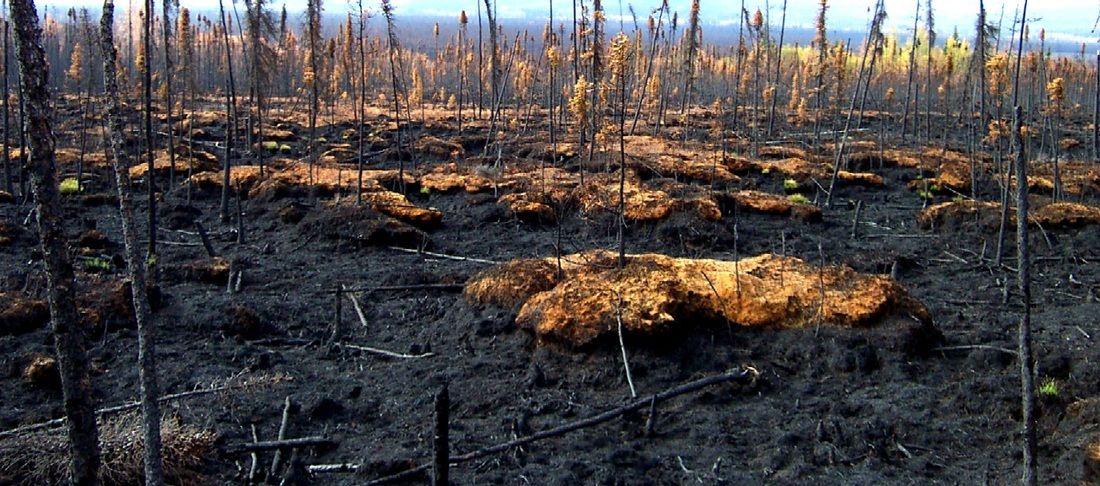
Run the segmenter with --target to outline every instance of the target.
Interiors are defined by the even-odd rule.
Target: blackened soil
[[[285,397],[293,402],[288,437],[329,435],[339,443],[335,449],[298,456],[307,464],[361,463],[361,473],[315,476],[315,484],[356,484],[430,459],[434,394],[444,382],[451,388],[452,451],[467,452],[613,408],[630,399],[617,342],[576,351],[540,343],[512,326],[513,309],[473,308],[456,292],[439,288],[359,293],[365,327],[346,298],[341,304],[344,342],[410,354],[433,353],[421,359],[394,359],[327,344],[336,317],[334,288],[462,283],[486,265],[394,251],[386,246],[427,247],[430,251],[493,260],[552,255],[559,228],[525,224],[509,218],[493,203],[463,194],[411,194],[413,202],[442,210],[443,225],[426,232],[404,227],[384,228],[381,217],[368,210],[325,216],[325,202],[304,197],[266,202],[243,200],[244,244],[238,244],[234,226],[219,223],[217,196],[186,202],[180,189],[162,195],[165,220],[178,230],[159,230],[162,307],[158,309],[160,375],[164,394],[210,386],[232,376],[286,375],[284,382],[169,403],[165,412],[220,434],[205,471],[215,484],[244,484],[250,457],[225,453],[220,446],[250,442],[253,423],[262,441],[276,438]],[[904,170],[888,169],[886,188],[845,188],[819,224],[751,214],[729,214],[716,224],[680,214],[660,223],[631,225],[627,231],[628,251],[726,259],[766,252],[784,252],[812,262],[842,263],[868,273],[895,273],[914,295],[927,304],[948,346],[984,345],[914,356],[877,344],[872,331],[823,328],[798,331],[751,330],[732,326],[700,326],[695,333],[657,342],[625,339],[634,380],[641,397],[744,364],[762,373],[754,386],[718,386],[659,405],[653,436],[645,436],[645,414],[637,414],[453,468],[456,484],[885,484],[1006,484],[1019,478],[1019,381],[1015,356],[993,348],[1014,349],[1019,306],[1014,296],[1003,306],[1005,287],[1014,288],[1014,246],[1008,244],[1004,268],[990,265],[997,233],[975,225],[923,232],[915,224],[921,200],[904,187]],[[1097,428],[1098,411],[1069,414],[1069,403],[1100,394],[1100,365],[1096,357],[1100,237],[1092,228],[1034,234],[1034,324],[1040,377],[1058,379],[1058,396],[1040,400],[1040,462],[1043,483],[1073,483],[1081,479],[1081,447]],[[26,384],[20,373],[29,356],[53,350],[47,327],[0,337],[0,430],[63,415],[60,394]],[[136,398],[136,338],[132,325],[106,307],[90,330],[96,401],[103,407]],[[83,258],[76,261],[85,294],[121,278],[118,218],[111,205],[86,206],[70,197],[65,203],[74,253],[116,262],[111,270],[95,272]],[[0,290],[43,299],[45,282],[33,225],[23,226],[31,206],[0,203],[0,220],[18,229],[0,254]],[[571,214],[562,221],[561,238],[565,253],[615,245],[614,218]],[[191,219],[209,229],[215,250],[231,262],[231,275],[243,271],[239,292],[227,292],[226,281],[189,279],[185,266],[209,261]],[[782,177],[756,175],[744,182],[781,194]],[[88,186],[90,194],[112,193],[105,170]],[[856,200],[864,201],[856,238],[850,237]],[[85,250],[77,243],[94,228],[97,233]],[[272,457],[261,453],[261,472]]]

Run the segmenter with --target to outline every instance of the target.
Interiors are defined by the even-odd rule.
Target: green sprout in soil
[[[71,195],[76,194],[80,192],[80,185],[76,178],[67,178],[62,180],[59,186],[59,190],[62,195]]]
[[[925,200],[932,200],[936,197],[935,196],[932,191],[922,190],[917,192],[917,194],[920,199]]]
[[[952,198],[952,202],[959,203],[963,201],[964,200],[963,196],[959,195],[957,195]]]
[[[788,196],[788,200],[793,203],[798,204],[804,204],[808,205],[813,203],[804,195],[800,194],[792,194]]]
[[[263,149],[266,151],[273,152],[279,149],[280,147],[278,143],[274,141],[264,141],[262,144]]]
[[[929,192],[936,193],[941,191],[942,189],[939,185],[935,184],[933,184],[928,188]]]
[[[431,191],[430,188],[426,187],[421,187],[419,193],[425,195],[429,195]]]
[[[84,261],[84,270],[91,273],[102,272],[110,272],[112,268],[112,262],[106,258],[96,257]]]
[[[283,144],[278,147],[279,152],[284,153],[288,153],[292,150],[291,149],[290,145],[286,144]]]
[[[792,191],[797,190],[799,186],[798,182],[793,179],[787,179],[783,181],[783,186],[786,191]]]
[[[761,174],[766,175],[770,174],[770,168],[766,167],[761,170]]]
[[[1047,377],[1042,382],[1038,388],[1038,393],[1041,397],[1056,398],[1060,393],[1058,382],[1053,378]]]

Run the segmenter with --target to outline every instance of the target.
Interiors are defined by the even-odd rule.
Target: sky
[[[1077,41],[1097,41],[1098,35],[1091,32],[1100,9],[1100,0],[1042,0],[1029,2],[1029,23],[1044,28],[1055,36]],[[956,27],[964,37],[971,33],[978,8],[978,0],[932,0],[938,32],[949,33]],[[557,17],[564,19],[572,13],[573,0],[501,0],[496,2],[500,19],[546,19],[551,2]],[[455,17],[464,8],[472,18],[482,0],[392,0],[397,15]],[[851,30],[861,29],[866,25],[873,0],[829,0],[828,23],[830,29]],[[700,0],[700,12],[704,25],[737,25],[740,0]],[[912,28],[916,0],[885,0],[889,25],[901,33]],[[633,5],[641,21],[661,0],[603,0],[605,11],[611,21],[617,21],[620,12],[629,19],[629,6]],[[788,25],[811,27],[817,10],[817,0],[788,0]],[[992,21],[996,21],[1003,11],[1007,27],[1020,0],[986,0],[986,7]],[[750,12],[769,3],[772,14],[771,24],[778,25],[783,0],[745,0],[745,6]],[[100,6],[102,0],[39,0],[39,4],[66,8],[72,5]],[[195,10],[217,9],[218,0],[180,0],[181,4]],[[324,10],[329,14],[345,12],[354,0],[326,0]],[[291,11],[303,9],[306,0],[268,0],[275,9],[285,3]],[[685,16],[690,6],[690,0],[670,0],[671,8]],[[379,10],[379,0],[363,0],[369,9]],[[138,3],[142,0],[115,0],[118,6],[124,8],[130,2]]]

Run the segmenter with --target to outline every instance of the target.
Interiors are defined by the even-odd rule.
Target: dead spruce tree
[[[2,83],[3,109],[3,141],[4,184],[5,190],[11,195],[15,196],[12,166],[10,155],[10,105],[9,68],[9,31],[10,23],[7,14],[5,4],[3,26],[3,66],[2,71],[3,79]]]
[[[174,109],[172,80],[173,66],[171,51],[171,15],[173,8],[179,8],[178,0],[162,0],[162,30],[164,65],[165,110],[168,140],[166,145],[169,164],[168,179],[168,187],[172,188],[175,184],[175,158],[173,114]]]
[[[151,315],[146,287],[145,263],[139,253],[133,208],[126,174],[129,158],[123,145],[124,137],[122,108],[123,104],[119,94],[116,66],[117,53],[113,37],[113,0],[106,0],[103,7],[100,31],[100,46],[103,54],[105,90],[108,98],[107,119],[110,133],[109,137],[116,183],[127,264],[133,300],[134,316],[138,329],[138,350],[140,397],[143,416],[144,442],[143,458],[146,485],[163,485],[160,426],[159,389],[156,365],[156,327]]]
[[[402,91],[400,82],[401,78],[398,66],[400,51],[397,35],[392,3],[388,0],[382,0],[382,10],[387,26],[387,41],[388,59],[390,70],[390,79],[392,91],[395,121],[396,125],[396,148],[399,167],[398,188],[403,195],[406,191],[404,177],[404,159],[402,153],[402,141],[400,95]],[[408,109],[408,101],[406,96],[406,108]]]
[[[688,106],[691,101],[691,93],[693,86],[695,75],[695,61],[697,53],[700,48],[699,17],[699,0],[693,0],[691,7],[689,19],[689,28],[684,43],[684,48],[686,52],[683,61],[684,78],[680,112],[682,116],[687,114]]]
[[[223,0],[219,0],[219,8],[227,77],[225,88],[226,104],[226,117],[225,152],[220,204],[220,219],[223,224],[230,223],[229,195],[231,180],[231,172],[234,136],[236,135],[236,102],[235,83],[233,71],[232,50]]]
[[[148,249],[149,261],[155,261],[157,236],[156,231],[157,224],[156,215],[156,181],[154,163],[154,137],[152,123],[152,68],[151,62],[153,11],[153,0],[145,0],[142,33],[141,64],[142,68],[142,100],[144,147],[148,171],[146,175],[148,206]]]
[[[77,486],[93,486],[99,483],[97,474],[99,469],[98,436],[84,336],[75,300],[75,276],[65,239],[63,213],[60,200],[55,157],[56,142],[52,129],[45,52],[41,42],[42,32],[33,0],[10,0],[12,23],[15,29],[15,47],[20,69],[20,90],[26,117],[25,130],[29,144],[29,173],[36,204],[36,219],[47,277],[47,293],[54,341],[64,401],[70,457],[68,472],[71,483]]]
[[[312,193],[314,185],[314,172],[317,159],[316,140],[316,126],[319,107],[319,96],[320,68],[319,64],[321,37],[321,0],[308,0],[307,5],[306,33],[307,41],[307,59],[303,79],[304,83],[309,91],[309,113],[308,118],[309,140],[309,185]]]

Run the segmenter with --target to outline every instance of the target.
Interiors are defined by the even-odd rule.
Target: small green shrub
[[[80,185],[78,180],[74,178],[66,178],[60,182],[59,190],[62,195],[72,195],[76,194],[80,192]]]
[[[800,194],[792,194],[788,196],[788,200],[793,203],[798,204],[804,204],[808,205],[813,203],[804,195]]]
[[[783,181],[783,186],[786,191],[793,191],[798,189],[799,183],[793,179],[787,179]]]
[[[102,272],[110,272],[113,267],[111,261],[105,258],[97,257],[95,258],[91,258],[84,261],[84,270],[91,273]]]

